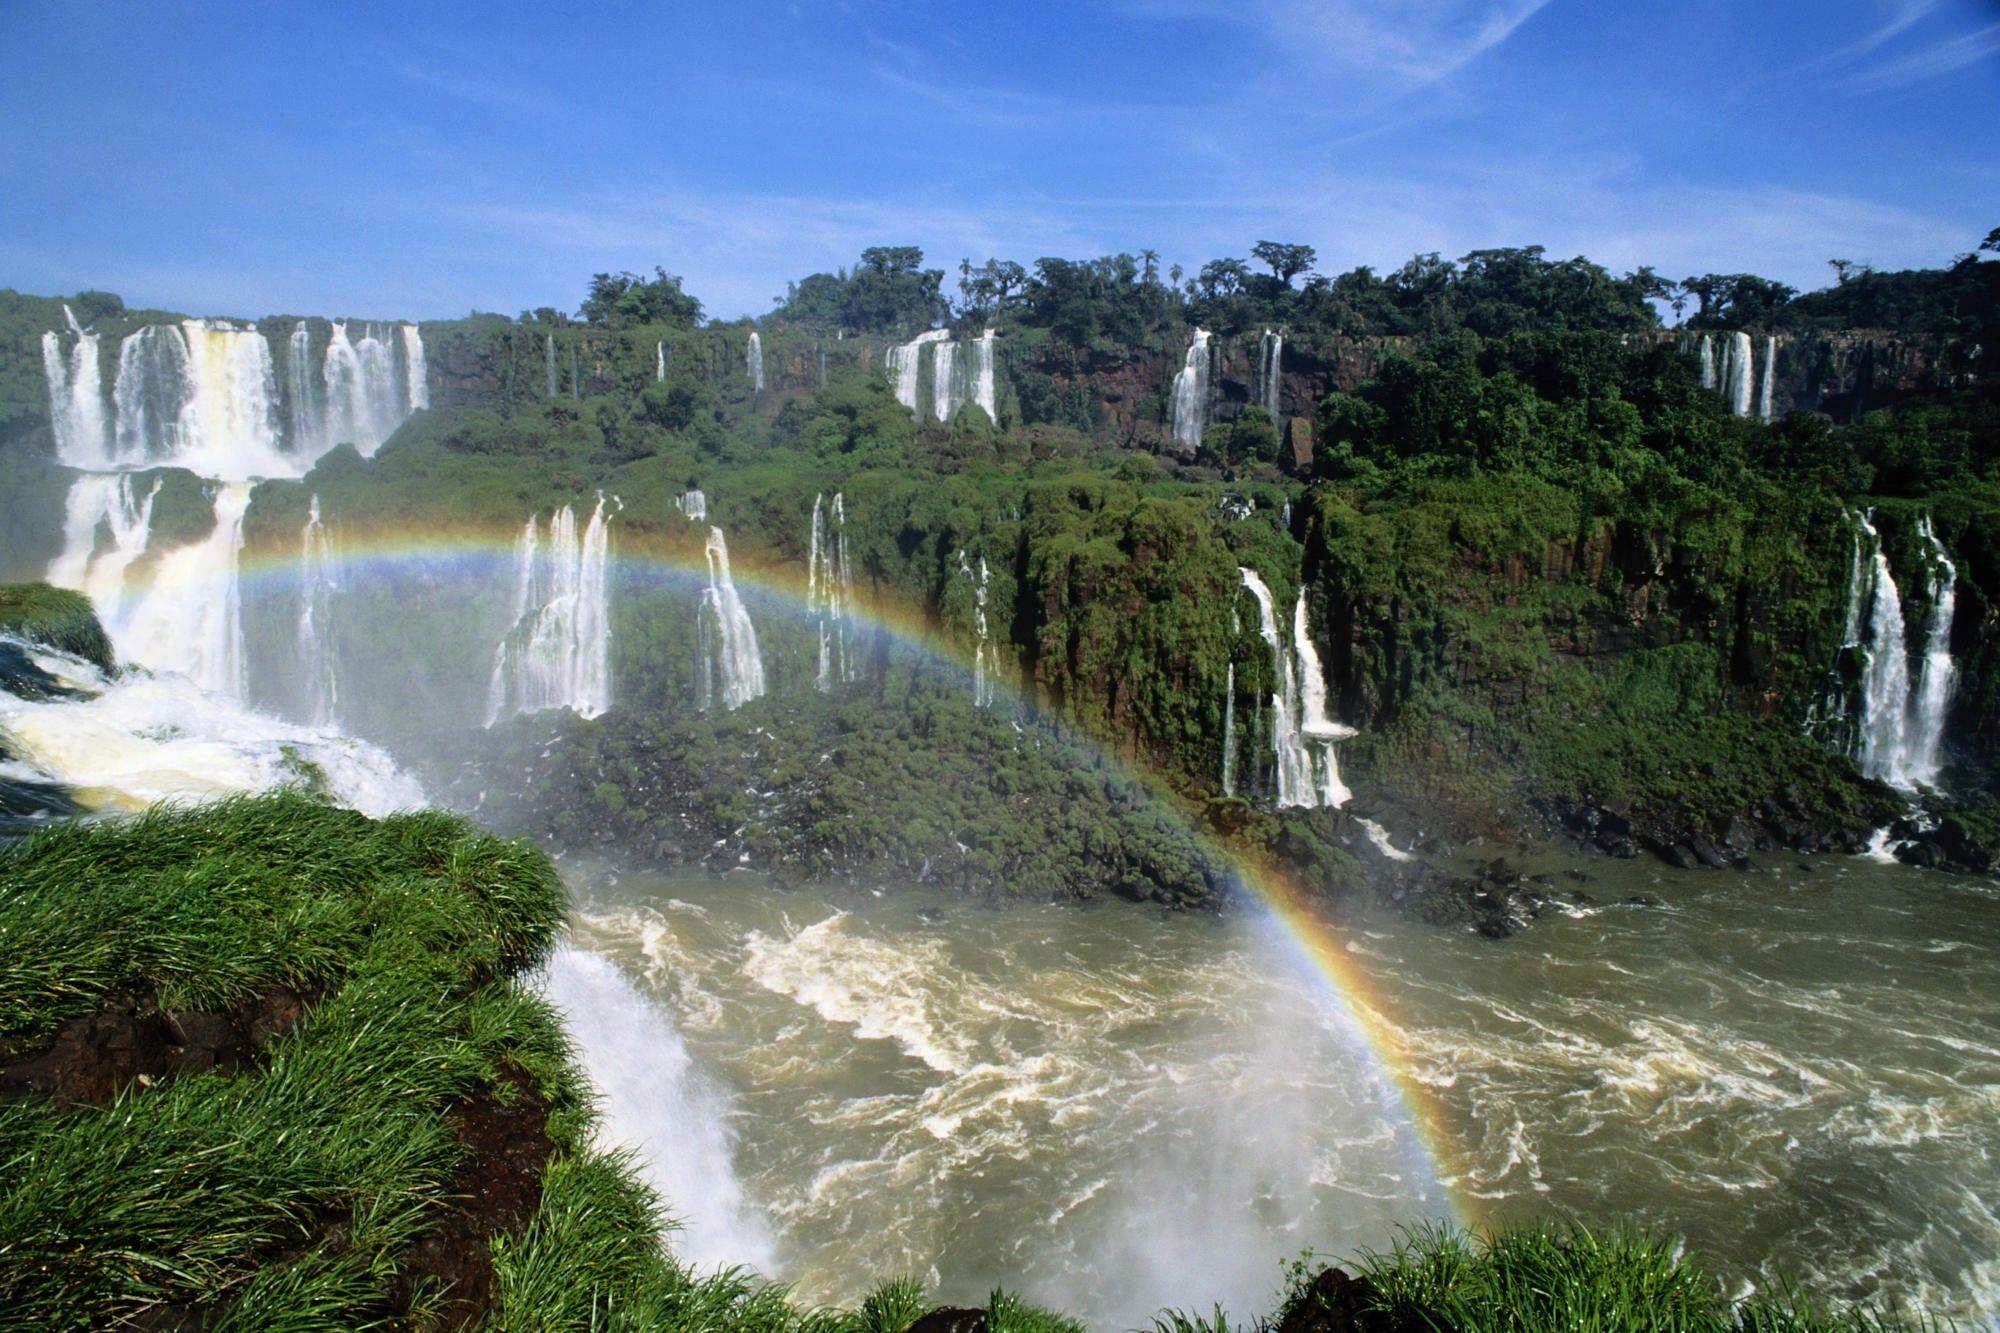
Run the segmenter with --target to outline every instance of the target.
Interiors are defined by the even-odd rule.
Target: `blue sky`
[[[419,318],[577,303],[592,271],[664,265],[721,316],[764,312],[789,278],[850,261],[865,244],[920,243],[934,263],[1153,249],[1190,267],[1267,238],[1317,245],[1323,271],[1397,264],[1414,252],[1536,243],[1624,268],[1648,262],[1670,275],[1748,270],[1818,287],[1834,255],[1886,267],[1941,263],[2000,225],[2000,4],[1978,0],[1112,0],[1080,4],[708,3],[697,5],[63,4],[0,0],[0,284],[43,293],[106,286],[135,303],[216,314],[312,313]]]

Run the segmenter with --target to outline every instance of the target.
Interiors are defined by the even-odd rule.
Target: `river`
[[[1658,904],[1581,909],[1501,942],[1387,920],[1346,931],[1346,949],[1371,980],[1337,997],[1255,910],[1220,919],[1128,907],[987,909],[909,889],[877,894],[578,872],[574,946],[554,967],[554,997],[571,1008],[591,1073],[612,1092],[611,1130],[649,1153],[696,1261],[752,1260],[814,1300],[851,1300],[881,1276],[915,1274],[948,1301],[977,1301],[997,1282],[1111,1328],[1145,1324],[1161,1306],[1271,1310],[1286,1260],[1306,1248],[1337,1257],[1394,1243],[1397,1225],[1430,1220],[1631,1219],[1687,1235],[1739,1295],[1789,1271],[1817,1293],[1898,1301],[1984,1323],[2000,1312],[2000,959],[2000,894],[1992,884],[1858,859],[1818,859],[1744,876],[1590,860],[1586,891],[1605,904],[1642,892]],[[1376,1030],[1432,1109],[1420,1125],[1361,1033]]]

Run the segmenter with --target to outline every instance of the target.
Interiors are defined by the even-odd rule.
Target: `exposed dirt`
[[[98,1011],[63,1023],[53,1038],[34,1049],[0,1054],[0,1100],[43,1095],[64,1106],[104,1105],[133,1083],[148,1088],[181,1074],[215,1069],[234,1071],[254,1062],[272,1041],[295,1028],[305,1013],[311,997],[281,986],[261,992],[222,1012],[162,1010],[149,994],[127,991],[112,995]]]
[[[524,1074],[510,1067],[502,1074],[508,1097],[485,1088],[449,1112],[453,1127],[470,1154],[448,1193],[443,1212],[408,1251],[398,1257],[397,1305],[403,1314],[425,1289],[444,1291],[437,1328],[454,1329],[475,1325],[491,1308],[493,1272],[489,1240],[498,1235],[519,1233],[532,1218],[541,1201],[543,1173],[553,1147],[547,1133],[547,1107]]]

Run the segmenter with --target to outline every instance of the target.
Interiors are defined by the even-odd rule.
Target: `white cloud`
[[[1992,25],[1931,43],[1919,49],[1878,63],[1860,72],[1855,79],[1855,86],[1863,91],[1881,91],[1929,81],[1971,66],[2000,53],[2000,22]]]
[[[1421,85],[1444,79],[1508,38],[1550,0],[1123,0],[1120,9],[1152,19],[1217,21],[1251,26],[1274,46],[1304,60],[1377,75],[1392,85]]]

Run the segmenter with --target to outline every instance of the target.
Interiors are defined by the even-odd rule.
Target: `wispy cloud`
[[[1506,41],[1551,0],[1122,0],[1122,10],[1159,20],[1199,20],[1252,26],[1271,44],[1317,64],[1330,64],[1352,72],[1371,73],[1392,84],[1421,85],[1443,80]]]
[[[2000,22],[1986,27],[1933,42],[1919,49],[1876,64],[1860,72],[1855,79],[1855,86],[1862,91],[1881,91],[1929,81],[1977,64],[2000,53]]]

